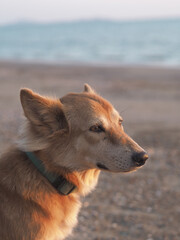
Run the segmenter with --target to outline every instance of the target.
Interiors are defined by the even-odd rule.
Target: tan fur
[[[69,94],[60,99],[54,99],[40,96],[28,89],[21,90],[21,101],[25,117],[25,121],[21,129],[17,144],[0,158],[0,239],[5,240],[62,240],[70,234],[73,228],[77,223],[77,216],[81,205],[79,197],[87,194],[96,187],[100,171],[98,163],[105,165],[109,171],[116,172],[129,172],[137,169],[132,160],[132,154],[135,152],[140,152],[144,150],[128,136],[124,133],[123,128],[119,122],[120,116],[110,103],[96,94],[89,85],[85,85],[85,89],[83,93],[75,94],[76,93]],[[47,171],[62,175],[69,181],[78,186],[76,191],[67,196],[60,195],[52,186],[38,171],[27,157],[23,151],[33,151],[36,156],[42,161]],[[92,126],[97,126],[102,125],[106,131],[98,133],[90,130]]]

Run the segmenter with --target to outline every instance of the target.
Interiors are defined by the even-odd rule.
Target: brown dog
[[[26,119],[16,146],[0,158],[0,240],[61,240],[68,236],[77,222],[77,215],[81,206],[79,197],[88,193],[96,186],[100,170],[104,170],[114,172],[128,172],[133,171],[140,167],[144,164],[148,157],[144,150],[125,133],[122,126],[122,119],[110,103],[98,95],[86,83],[84,92],[79,94],[73,93],[67,95],[60,99],[55,99],[43,97],[35,93],[28,89],[21,89],[21,101]]]

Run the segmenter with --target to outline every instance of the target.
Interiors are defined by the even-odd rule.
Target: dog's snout
[[[141,152],[139,153],[135,153],[132,155],[132,159],[137,166],[141,166],[145,164],[145,163],[148,158],[148,156],[146,152]]]

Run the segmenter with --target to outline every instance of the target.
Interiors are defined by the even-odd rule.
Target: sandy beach
[[[180,69],[174,68],[149,67],[133,66],[85,66],[55,65],[28,63],[0,62],[0,153],[13,143],[17,135],[18,127],[21,123],[22,112],[19,99],[19,89],[23,87],[28,87],[42,94],[53,96],[60,97],[69,92],[82,92],[84,83],[88,83],[101,95],[110,101],[120,113],[124,120],[124,127],[127,133],[146,149],[150,156],[149,160],[143,168],[136,172],[128,174],[120,174],[102,173],[96,190],[83,200],[83,206],[79,215],[79,223],[72,235],[68,240],[148,240],[179,240],[180,238],[180,158]]]

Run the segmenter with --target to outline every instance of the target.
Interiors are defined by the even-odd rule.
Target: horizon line
[[[0,27],[3,26],[13,25],[24,24],[39,24],[43,25],[50,24],[55,24],[72,23],[87,22],[100,21],[98,22],[104,21],[117,23],[134,22],[153,21],[173,20],[180,20],[180,16],[169,16],[165,17],[156,17],[138,18],[120,19],[110,18],[95,17],[93,18],[84,18],[65,20],[55,20],[49,21],[37,20],[23,19],[19,20],[15,20],[4,23],[0,23]]]

